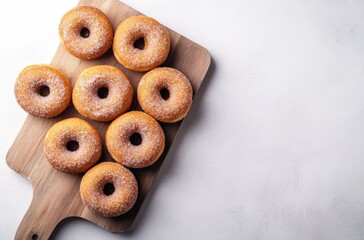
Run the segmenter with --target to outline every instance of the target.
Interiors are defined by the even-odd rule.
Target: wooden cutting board
[[[55,123],[66,118],[75,117],[84,118],[79,115],[71,104],[61,115],[53,119],[44,119],[28,116],[9,151],[6,158],[9,167],[29,179],[33,187],[33,198],[29,208],[16,232],[15,239],[48,239],[57,224],[62,220],[68,217],[78,217],[86,219],[98,225],[111,232],[119,233],[128,229],[132,224],[139,210],[155,179],[182,122],[171,124],[162,124],[166,137],[166,148],[159,160],[153,165],[144,169],[132,170],[138,180],[139,188],[139,195],[135,206],[127,213],[121,216],[113,218],[106,218],[95,214],[82,204],[79,192],[79,186],[82,175],[72,175],[63,173],[53,169],[46,159],[43,153],[43,138],[50,127]],[[171,37],[171,49],[168,59],[163,65],[175,68],[183,72],[190,80],[196,94],[208,70],[211,59],[206,49],[169,29]],[[95,65],[106,64],[118,67],[128,76],[136,89],[139,81],[143,74],[127,70],[116,61],[111,50],[102,57],[96,60],[88,61],[78,59],[66,52],[63,47],[59,46],[51,63],[65,73],[73,84],[81,72],[87,67]],[[119,23],[128,17],[142,14],[117,0],[81,0],[78,5],[90,5],[101,9],[109,18],[115,31]],[[105,132],[109,124],[87,120],[98,129],[104,141]],[[100,161],[113,161],[103,144],[103,153]],[[131,110],[141,110],[135,98]],[[152,17],[158,20],[157,15]]]

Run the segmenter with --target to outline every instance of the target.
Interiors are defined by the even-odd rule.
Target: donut
[[[137,90],[138,101],[143,110],[150,115],[161,122],[170,123],[176,122],[182,120],[188,112],[192,104],[193,92],[190,82],[186,76],[178,70],[170,68],[156,68],[145,74],[140,81]]]
[[[75,107],[80,114],[90,119],[98,121],[109,121],[114,119],[128,110],[133,100],[134,90],[132,84],[122,71],[112,66],[101,65],[87,68],[82,72],[76,81],[73,91],[73,102]]]
[[[79,6],[69,11],[63,16],[59,25],[59,33],[62,45],[72,55],[81,59],[95,59],[103,55],[111,47],[113,39],[113,30],[109,20],[105,14],[100,10],[94,7],[88,6]]]
[[[82,201],[87,207],[93,211],[106,217],[113,217],[118,216],[127,212],[131,209],[137,200],[138,190],[138,186],[137,181],[132,172],[118,163],[112,162],[103,162],[88,170],[82,178],[80,186],[80,193]]]
[[[28,113],[38,117],[49,118],[55,117],[65,110],[69,104],[71,99],[71,84],[65,75],[55,67],[48,65],[32,65],[23,69],[16,80],[14,91],[16,99],[20,106]]]
[[[127,167],[132,168],[143,168],[151,165],[159,158],[163,151],[165,146],[165,138],[164,133],[159,123],[150,116],[145,113],[138,111],[132,111],[122,115],[113,121],[109,126],[106,133],[106,146],[109,152],[114,159],[114,160]]]
[[[156,67],[163,63],[167,58],[170,48],[170,36],[168,30],[158,22],[150,17],[142,16],[132,16],[123,21],[117,28],[114,39],[113,48],[114,54],[117,60],[126,68],[134,71],[141,72],[147,71]]]
[[[86,121],[78,118],[69,118],[56,123],[50,128],[45,137],[44,142],[44,153],[50,164],[56,169],[66,173],[71,173],[75,174],[85,172],[97,162],[101,155],[102,145],[101,138],[96,129]]]

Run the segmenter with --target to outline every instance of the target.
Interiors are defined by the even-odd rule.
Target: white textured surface
[[[211,72],[186,121],[172,152],[167,160],[133,231],[125,234],[111,234],[92,224],[79,219],[67,221],[55,230],[54,239],[295,239],[364,239],[364,2],[360,0],[262,0],[210,1],[186,0],[171,4],[169,0],[137,1],[126,0],[127,4],[151,16],[209,49],[214,60]],[[18,73],[24,66],[35,63],[49,63],[58,45],[57,25],[63,14],[75,5],[77,1],[6,1],[0,9],[0,62],[1,81],[0,148],[0,239],[12,239],[18,226],[31,200],[32,189],[29,183],[5,165],[5,155],[27,115],[16,103],[13,93],[13,84]]]

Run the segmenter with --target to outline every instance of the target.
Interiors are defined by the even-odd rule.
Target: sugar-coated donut
[[[19,75],[16,81],[14,90],[17,102],[28,113],[38,117],[50,118],[58,115],[66,109],[70,102],[71,98],[71,84],[65,75],[55,67],[48,65],[32,65],[23,69]]]
[[[147,71],[160,65],[166,60],[170,49],[170,36],[168,31],[165,27],[155,20],[149,17],[143,16],[132,16],[123,21],[117,28],[115,34],[113,48],[115,57],[123,66],[129,69],[140,72]],[[140,47],[136,46],[141,41],[145,45]]]
[[[189,80],[185,75],[176,69],[168,68],[156,68],[145,74],[140,81],[138,86],[137,93],[139,103],[144,111],[156,119],[162,122],[171,123],[179,121],[185,117],[189,110],[192,104],[193,90]]]
[[[114,119],[129,109],[133,99],[134,90],[132,84],[122,71],[112,66],[101,65],[99,66],[93,66],[85,69],[78,78],[74,86],[73,95],[73,102],[75,107],[81,115],[96,121],[109,121]]]
[[[88,6],[79,6],[66,13],[61,20],[59,27],[59,33],[62,44],[68,52],[77,57],[83,59],[94,59],[103,55],[111,47],[113,39],[113,30],[109,20],[105,14],[100,10],[94,7]]]
[[[81,199],[86,206],[93,211],[106,217],[114,217],[125,213],[132,208],[136,201],[138,193],[138,188],[137,181],[132,172],[118,163],[112,162],[102,162],[86,172],[81,181],[80,190]]]
[[[87,171],[91,167],[98,161],[101,155],[102,145],[101,138],[96,129],[86,121],[78,118],[70,118],[56,123],[50,128],[45,137],[44,142],[44,152],[47,159],[54,168],[67,173],[79,173]]]
[[[147,114],[139,111],[132,111],[122,115],[113,121],[109,126],[106,133],[106,146],[112,157],[118,162],[127,167],[134,168],[143,168],[151,165],[159,158],[163,151],[165,146],[165,138],[164,133],[159,123]]]

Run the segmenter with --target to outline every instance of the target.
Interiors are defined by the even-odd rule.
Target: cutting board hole
[[[81,37],[86,38],[88,38],[90,35],[90,30],[87,28],[82,28],[80,32]]]
[[[39,87],[38,92],[40,96],[45,97],[49,95],[50,94],[50,90],[48,86],[43,85]]]
[[[77,151],[79,148],[79,143],[76,141],[72,140],[68,142],[66,146],[67,150],[71,151],[74,152],[72,151]]]
[[[138,48],[136,49],[143,50],[145,47],[145,42],[144,38],[140,38],[136,40],[133,44],[134,48]]]
[[[133,133],[130,137],[129,139],[132,145],[138,146],[139,145],[142,143],[142,138],[140,134],[138,133]]]
[[[32,240],[38,240],[39,238],[40,237],[36,234],[33,234],[32,236]]]
[[[100,98],[102,99],[107,98],[109,91],[110,90],[106,87],[103,87],[99,88],[97,93],[99,97]]]
[[[170,93],[168,89],[164,88],[163,87],[160,91],[160,93],[161,97],[165,100],[169,99],[170,95]]]
[[[115,189],[114,184],[110,183],[108,183],[104,185],[103,189],[103,193],[107,196],[112,195],[114,193]]]

